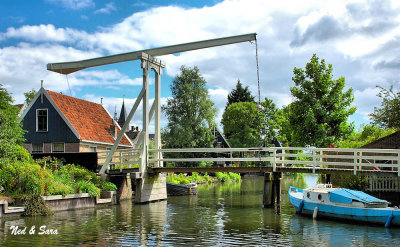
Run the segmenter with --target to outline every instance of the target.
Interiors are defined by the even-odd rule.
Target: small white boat
[[[364,192],[341,188],[333,188],[331,184],[320,184],[310,189],[299,189],[291,186],[288,192],[290,202],[296,209],[297,213],[309,215],[313,215],[314,218],[318,216],[364,222],[383,224],[387,227],[394,225],[400,225],[400,210],[396,207],[388,207],[388,202],[369,195]]]

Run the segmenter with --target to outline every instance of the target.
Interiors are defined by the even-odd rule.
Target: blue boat
[[[289,200],[299,214],[312,215],[314,218],[319,217],[326,217],[345,220],[350,220],[358,222],[364,222],[384,225],[387,227],[395,225],[400,226],[400,209],[396,207],[388,207],[388,202],[374,197],[360,191],[341,188],[333,188],[331,184],[319,184],[311,189],[300,189],[291,186],[288,192],[289,196]]]

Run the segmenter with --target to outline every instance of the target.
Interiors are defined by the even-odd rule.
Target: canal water
[[[170,197],[165,201],[141,205],[136,205],[130,202],[124,202],[120,205],[100,208],[61,212],[45,217],[29,217],[9,219],[0,219],[0,246],[239,246],[396,246],[400,246],[400,228],[385,229],[384,226],[370,226],[363,224],[351,224],[320,219],[316,221],[310,218],[297,215],[288,200],[287,190],[291,184],[303,188],[313,186],[316,182],[317,177],[313,175],[285,176],[282,183],[282,203],[280,215],[276,214],[275,209],[266,209],[262,207],[263,178],[254,176],[250,177],[245,177],[241,183],[216,184],[198,186],[198,196]],[[17,225],[19,230],[27,229],[18,233],[15,230]]]

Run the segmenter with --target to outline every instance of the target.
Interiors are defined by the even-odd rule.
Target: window
[[[52,146],[52,152],[56,153],[57,152],[64,152],[65,145],[63,144],[65,143],[53,143]]]
[[[36,128],[38,132],[45,131],[43,132],[48,131],[48,110],[46,109],[37,109],[36,112]]]
[[[43,153],[43,143],[32,143],[32,153]]]
[[[97,150],[96,146],[90,146],[89,148],[89,152],[96,152]]]

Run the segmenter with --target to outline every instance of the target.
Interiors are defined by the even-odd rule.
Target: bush
[[[341,187],[356,190],[365,190],[368,184],[367,178],[364,176],[349,175],[344,177],[343,178],[342,184],[339,186]]]
[[[99,184],[98,182],[97,187],[102,191],[115,191],[117,190],[117,186],[114,183],[105,181],[106,180],[99,180]]]
[[[220,172],[216,172],[216,176],[217,180],[221,181],[222,182],[230,182],[231,180],[230,176],[226,173]]]
[[[76,194],[77,193],[88,193],[91,197],[95,197],[100,195],[100,189],[98,188],[92,183],[88,181],[82,180],[80,180],[73,185]]]
[[[218,180],[222,182],[226,182],[235,181],[239,182],[241,179],[241,178],[240,174],[229,172],[229,174],[221,172],[216,172],[216,176],[217,180]]]
[[[91,181],[89,182],[96,183],[98,179],[96,173],[90,171],[85,168],[80,167],[73,164],[68,164],[59,169],[58,174],[60,176],[68,177],[70,178],[72,182],[76,182],[80,180]]]
[[[49,215],[52,213],[45,203],[45,202],[41,196],[37,195],[25,195],[21,197],[24,207],[25,207],[25,211],[23,215],[26,216]]]
[[[37,159],[36,162],[39,165],[43,168],[52,170],[53,171],[60,169],[65,161],[64,159],[60,159],[48,156],[49,157],[44,157],[40,159]]]

